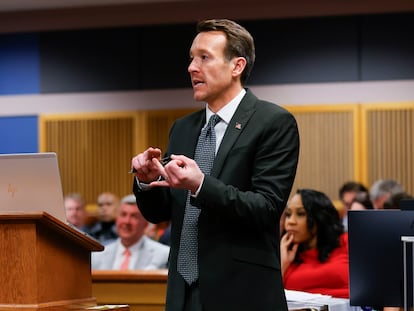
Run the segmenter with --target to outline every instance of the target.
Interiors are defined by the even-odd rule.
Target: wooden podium
[[[43,310],[47,311],[64,310],[84,310],[96,306],[96,299],[92,297],[92,284],[90,255],[92,251],[101,251],[104,247],[98,242],[45,212],[33,213],[15,213],[0,214],[0,310],[23,310],[28,311]]]

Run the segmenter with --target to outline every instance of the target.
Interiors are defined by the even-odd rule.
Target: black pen
[[[167,156],[163,158],[160,161],[160,163],[164,166],[170,162],[172,160],[170,156]],[[131,171],[128,172],[131,174],[133,174],[137,172],[135,168],[132,168]]]
[[[160,163],[164,166],[170,162],[172,160],[170,156],[167,156],[163,158],[160,160]]]

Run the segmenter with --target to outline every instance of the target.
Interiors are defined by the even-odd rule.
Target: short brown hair
[[[221,31],[226,35],[227,43],[224,53],[225,56],[229,61],[235,57],[244,57],[246,60],[246,66],[241,76],[241,82],[243,85],[249,76],[255,61],[255,49],[253,37],[251,35],[245,28],[233,21],[226,19],[212,19],[200,21],[197,25],[197,32]]]

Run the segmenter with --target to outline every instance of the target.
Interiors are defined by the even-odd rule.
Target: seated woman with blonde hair
[[[344,232],[338,212],[331,201],[324,193],[309,189],[300,189],[290,200],[285,210],[284,233],[281,239],[281,266],[285,289],[296,290],[327,295],[342,298],[349,298],[348,247],[348,237]]]

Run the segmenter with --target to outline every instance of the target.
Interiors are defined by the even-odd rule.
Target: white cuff
[[[141,191],[146,191],[151,189],[152,187],[151,188],[150,184],[141,182],[139,180],[137,177],[135,177],[137,182],[138,189]],[[160,175],[156,181],[160,181],[161,180],[161,176]]]
[[[203,178],[199,186],[194,195],[193,194],[189,194],[194,198],[196,198],[198,195],[202,187],[204,180],[205,175],[203,175]]]

